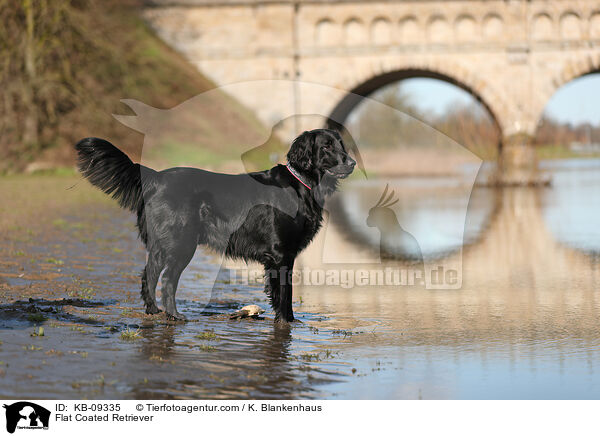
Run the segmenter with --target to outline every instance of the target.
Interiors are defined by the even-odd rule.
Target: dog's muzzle
[[[353,171],[356,164],[355,160],[348,156],[345,163],[337,165],[333,167],[326,170],[326,173],[334,177],[342,179],[348,177]]]

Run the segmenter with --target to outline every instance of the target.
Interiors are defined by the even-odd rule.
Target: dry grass
[[[74,164],[73,144],[82,137],[95,136],[106,138],[136,158],[140,156],[143,138],[140,133],[122,125],[112,117],[112,113],[133,114],[119,101],[124,98],[139,100],[151,106],[164,109],[171,108],[216,86],[194,68],[189,62],[159,39],[139,16],[141,2],[137,0],[110,0],[99,2],[88,0],[69,0],[58,2],[41,0],[29,3],[18,2],[14,7],[0,9],[3,26],[0,35],[7,61],[0,70],[0,82],[5,96],[0,104],[0,172],[14,172],[27,168],[31,170]],[[243,150],[244,146],[269,135],[252,113],[229,96],[217,91],[212,96],[209,104],[202,105],[180,120],[186,128],[176,128],[177,134],[165,139],[190,153],[209,150],[218,157],[226,152],[228,157]],[[35,50],[26,51],[31,37],[26,27],[27,3],[32,16],[35,30],[33,34]],[[34,112],[38,129],[25,128],[25,121]],[[165,144],[155,158],[168,160],[171,156],[160,156],[161,150],[173,155],[172,148]],[[28,54],[33,57],[34,71],[28,70]],[[33,98],[34,104],[25,104]],[[26,137],[35,139],[32,143]]]
[[[375,174],[382,177],[407,176],[442,176],[458,174],[461,166],[465,164],[479,163],[481,159],[466,151],[461,151],[457,153],[452,153],[437,149],[401,148],[403,149],[372,149],[360,150],[368,174]]]
[[[139,329],[135,330],[127,329],[123,331],[122,331],[120,335],[121,340],[128,341],[134,341],[140,339],[141,337]]]

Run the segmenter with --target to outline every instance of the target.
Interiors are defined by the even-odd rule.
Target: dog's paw
[[[182,314],[178,312],[173,312],[175,313],[168,313],[166,314],[167,320],[172,321],[187,321],[187,318]]]
[[[156,305],[148,307],[147,307],[145,311],[147,315],[154,315],[162,312],[161,308],[160,310]]]

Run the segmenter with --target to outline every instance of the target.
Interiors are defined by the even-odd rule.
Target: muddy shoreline
[[[168,322],[162,314],[151,316],[145,314],[139,295],[139,273],[144,265],[145,253],[135,231],[133,215],[119,209],[75,177],[40,177],[35,180],[29,178],[0,180],[1,189],[13,203],[5,206],[1,238],[0,267],[0,394],[3,398],[308,398],[320,397],[315,385],[338,381],[352,374],[350,366],[333,358],[333,352],[314,350],[314,340],[326,340],[334,335],[314,334],[307,323],[282,328],[274,326],[271,312],[261,288],[226,286],[207,306],[196,304],[198,288],[211,286],[202,283],[203,271],[218,269],[214,256],[199,252],[200,260],[190,267],[178,296],[178,306],[192,321],[185,323]],[[260,319],[228,320],[228,314],[248,303],[256,303],[269,310]],[[312,340],[292,342],[298,328]],[[46,191],[44,195],[37,190],[40,186]]]

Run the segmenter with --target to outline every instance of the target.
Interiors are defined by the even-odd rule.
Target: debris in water
[[[266,311],[257,305],[247,305],[238,310],[230,315],[230,319],[241,319],[249,317],[257,319],[260,315]]]

